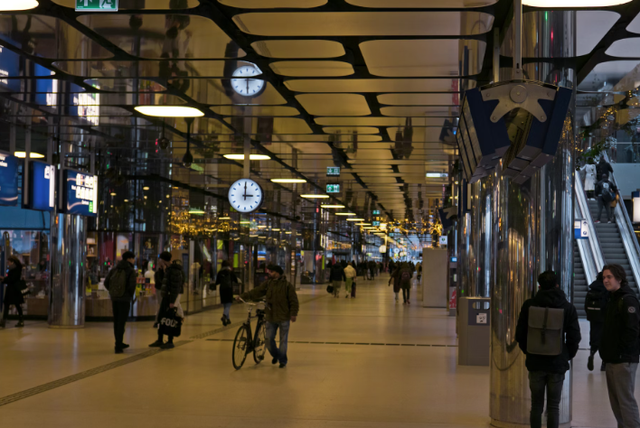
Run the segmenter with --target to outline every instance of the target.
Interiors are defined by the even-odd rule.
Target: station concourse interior
[[[605,264],[615,263],[625,270],[632,293],[640,294],[640,0],[0,0],[0,413],[0,424],[14,427],[118,426],[241,427],[253,424],[269,427],[529,427],[531,400],[525,357],[514,338],[522,303],[538,293],[538,274],[555,271],[558,288],[577,309],[582,339],[563,384],[559,418],[562,427],[607,428],[616,426],[598,354],[593,371],[588,369],[590,326],[585,310],[587,293]],[[260,334],[242,339],[248,309],[263,310],[229,296],[246,296],[264,284],[297,293],[300,305],[297,319],[288,293],[286,317],[290,322],[288,360],[250,352],[271,347]],[[123,268],[131,281],[117,293],[109,274]],[[282,308],[267,302],[266,319]],[[159,331],[181,331],[179,336],[157,335]],[[250,350],[239,364],[237,350]]]

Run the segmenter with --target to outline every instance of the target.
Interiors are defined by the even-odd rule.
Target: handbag
[[[334,291],[334,287],[332,285],[328,285],[326,289],[327,293],[332,294]]]
[[[165,335],[175,337],[179,337],[181,333],[182,320],[177,316],[177,308],[168,308],[164,312],[160,318],[159,323],[159,333]]]
[[[21,279],[18,284],[22,295],[24,297],[30,294],[30,289],[24,280]]]
[[[619,195],[616,194],[615,198],[612,200],[610,204],[611,208],[616,208],[617,205],[619,201]]]

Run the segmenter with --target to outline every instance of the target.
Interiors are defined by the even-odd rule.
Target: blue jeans
[[[266,330],[267,346],[268,349],[273,358],[277,358],[280,364],[286,365],[288,361],[287,356],[287,344],[290,325],[290,320],[276,323],[267,322]],[[275,339],[278,328],[280,329],[279,348],[276,345]]]
[[[223,314],[228,320],[229,318],[230,311],[232,304],[233,303],[224,303],[223,306]]]
[[[539,372],[530,372],[529,377],[532,402],[530,416],[530,422],[531,428],[541,428],[545,397],[545,389],[547,394],[547,428],[558,428],[559,424],[559,412],[563,383],[566,374]]]

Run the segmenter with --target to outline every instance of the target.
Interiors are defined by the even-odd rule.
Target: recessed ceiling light
[[[260,225],[256,227],[259,229],[264,229],[268,227],[265,225]]]
[[[169,196],[167,193],[166,198],[170,198],[170,194]]]
[[[304,194],[299,196],[303,198],[314,199],[322,199],[329,198],[329,196],[328,195],[318,194]]]
[[[227,155],[223,155],[226,159],[235,160],[244,160],[244,154],[225,154]],[[268,155],[256,154],[250,154],[250,160],[270,160],[270,158]]]
[[[353,213],[347,213],[341,212],[339,213],[333,213],[337,216],[354,216],[357,214]]]
[[[281,179],[271,179],[271,182],[278,183],[305,183],[308,182],[304,179],[296,179],[290,178],[292,179],[283,178],[279,178]]]
[[[328,208],[333,208],[338,209],[345,208],[345,206],[343,205],[321,205],[321,208],[330,209]]]
[[[150,188],[148,186],[144,186],[143,189],[144,191],[148,191]]]
[[[273,227],[272,231],[278,232],[282,230],[279,228],[274,228]]]
[[[189,212],[189,214],[194,214],[201,215],[205,214],[205,211],[200,209],[190,209]]]
[[[358,223],[355,225],[362,226],[369,226],[372,224],[370,223]]]
[[[35,152],[30,152],[30,159],[43,158],[45,157],[45,155]],[[18,152],[14,152],[14,156],[24,159],[26,156],[26,152],[22,151],[16,151]],[[2,10],[1,7],[0,10]],[[18,9],[21,10],[23,9]]]
[[[116,193],[115,192],[111,192],[110,195],[112,196],[116,196]]]
[[[345,220],[353,222],[356,221],[360,222],[366,220],[363,218],[349,218]]]
[[[220,217],[217,219],[222,220],[231,220],[231,217]]]
[[[442,172],[427,172],[426,175],[427,178],[446,178],[448,177],[448,173]]]
[[[145,194],[144,199],[147,199],[147,196]]]
[[[633,0],[523,0],[523,5],[533,7],[556,8],[575,8],[598,7],[602,7],[619,5],[631,2]]]
[[[289,234],[288,235],[293,233],[291,231],[287,231],[286,233],[285,231],[285,234]]]
[[[0,11],[16,11],[29,10],[35,8],[40,5],[37,0],[14,0],[10,1],[8,0],[0,1]]]
[[[124,202],[127,203],[130,201],[128,199],[124,199]]]
[[[135,110],[145,115],[155,117],[201,117],[205,114],[197,108],[185,106],[136,106]]]

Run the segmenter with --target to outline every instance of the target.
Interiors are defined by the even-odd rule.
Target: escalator
[[[587,280],[586,273],[582,261],[577,242],[574,241],[573,269],[574,273],[573,303],[577,309],[579,317],[586,317],[586,313],[584,309],[584,305],[589,284]]]

